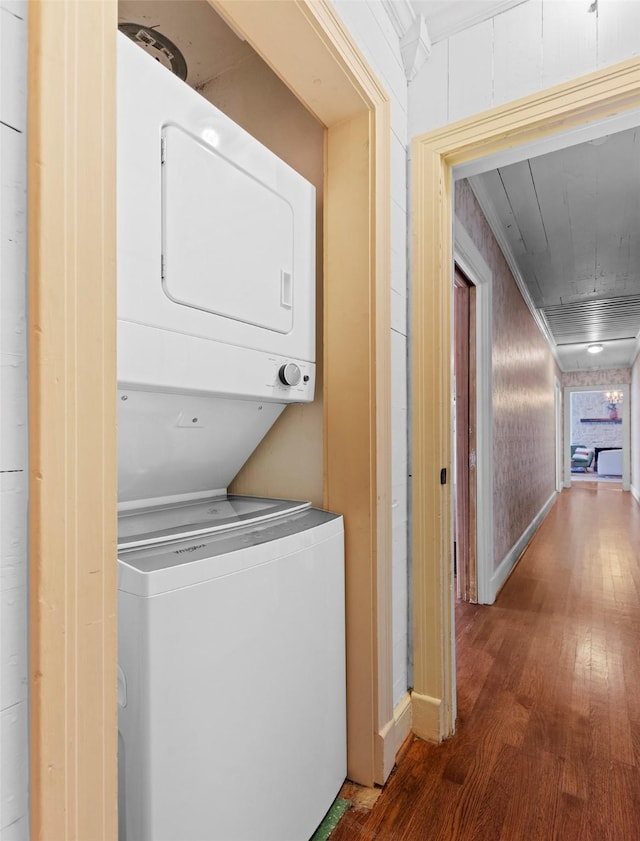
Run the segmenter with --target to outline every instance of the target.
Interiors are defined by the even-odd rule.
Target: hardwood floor
[[[371,812],[351,808],[332,835],[330,841],[446,841],[462,839],[477,841],[633,841],[640,838],[640,507],[629,494],[601,485],[582,485],[562,493],[493,606],[457,605],[458,721],[456,736],[440,746],[413,739]]]

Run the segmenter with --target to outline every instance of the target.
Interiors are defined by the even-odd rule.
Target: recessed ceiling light
[[[590,344],[587,348],[588,352],[594,354],[600,353],[603,349],[603,345],[601,344]]]

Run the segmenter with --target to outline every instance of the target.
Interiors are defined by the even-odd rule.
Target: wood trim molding
[[[394,716],[396,743],[396,757],[412,730],[412,709],[411,694],[406,692],[394,709]]]
[[[479,603],[491,603],[490,584],[494,560],[493,517],[493,416],[492,390],[493,386],[493,311],[492,272],[457,216],[454,221],[454,248],[455,260],[476,288],[476,434],[477,456],[476,480],[477,520],[476,536],[477,566],[477,599]]]
[[[115,839],[117,835],[116,565],[115,118],[115,38],[118,8],[115,2],[89,3],[77,0],[53,3],[34,0],[29,7],[29,106],[28,123],[30,497],[30,797],[31,839]]]
[[[440,484],[440,468],[450,469],[450,292],[452,273],[452,228],[451,167],[639,107],[640,103],[640,59],[634,58],[414,138],[412,142],[412,280],[413,421],[414,707],[414,733],[432,740],[444,739],[454,731],[455,685],[453,658],[451,527],[449,488]]]

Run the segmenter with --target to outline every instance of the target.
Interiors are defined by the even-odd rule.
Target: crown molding
[[[410,1],[408,0],[382,0],[382,5],[391,21],[397,34],[401,40],[413,24],[417,16]]]
[[[421,14],[417,14],[409,0],[382,0],[382,4],[390,20],[399,39],[400,49],[406,77],[409,82],[413,79],[428,59],[431,53],[431,43],[425,19]]]
[[[424,18],[420,14],[414,20],[410,27],[400,39],[400,47],[406,76],[409,81],[413,80],[422,67],[427,61],[431,53],[431,43]]]

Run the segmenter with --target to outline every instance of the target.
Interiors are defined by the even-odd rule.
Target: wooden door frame
[[[634,58],[422,135],[412,140],[412,266],[410,295],[412,299],[413,483],[413,512],[414,688],[412,702],[414,733],[424,738],[439,742],[455,731],[455,692],[451,546],[450,488],[440,483],[441,469],[451,470],[450,365],[451,285],[453,254],[452,169],[456,166],[633,109],[640,105],[640,58]]]
[[[477,554],[476,501],[477,491],[475,455],[477,451],[476,432],[477,399],[476,392],[476,288],[459,264],[454,261],[452,314],[453,318],[452,336],[453,340],[452,353],[456,411],[453,426],[454,433],[452,447],[452,489],[455,489],[452,498],[453,533],[455,550],[456,598],[477,604]],[[460,314],[456,302],[457,290],[464,289],[468,333],[464,350],[465,359],[462,367],[458,368],[460,344],[459,332],[462,328],[458,321]],[[466,429],[463,437],[459,424],[460,417],[461,373],[466,376],[466,387],[464,391],[464,400],[466,407]],[[461,552],[459,506],[461,494],[466,495],[463,517],[466,534],[463,535]],[[459,443],[464,445],[463,453],[467,464],[462,468],[460,462]],[[462,482],[458,481],[462,473]]]
[[[115,839],[117,835],[116,574],[116,495],[115,70],[117,7],[115,1],[33,0],[29,12],[29,150],[30,444],[31,830],[33,839]],[[390,107],[388,98],[328,0],[290,2],[211,0],[213,6],[241,33],[326,128],[324,482],[326,507],[346,515],[348,774],[365,785],[383,782],[392,768],[397,747],[392,688],[391,575],[390,270]]]
[[[495,598],[491,581],[493,570],[494,547],[493,524],[493,368],[492,360],[493,340],[493,276],[491,270],[459,219],[454,217],[454,261],[463,271],[476,288],[476,348],[476,522],[476,594],[478,603],[491,604]]]
[[[555,428],[556,450],[555,458],[556,466],[556,492],[560,492],[564,486],[564,458],[563,443],[564,439],[563,402],[563,392],[560,380],[557,376],[554,379],[554,412]]]

